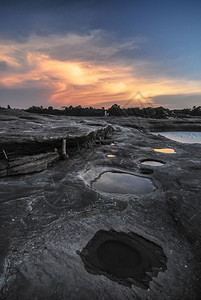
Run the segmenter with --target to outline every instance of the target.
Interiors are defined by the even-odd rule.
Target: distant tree
[[[7,109],[11,109],[10,105],[7,105]]]
[[[197,106],[193,106],[192,113],[192,115],[197,116],[201,116],[201,106],[195,107]]]
[[[111,106],[108,110],[109,115],[114,116],[121,116],[122,114],[122,112],[120,106],[116,104],[115,104]]]
[[[48,109],[48,111],[52,112],[53,111],[53,107],[51,106],[49,106]]]
[[[156,114],[156,113],[155,109],[151,107],[146,107],[148,108],[142,108],[141,111],[142,112],[142,116],[148,118],[154,118]]]
[[[165,110],[162,106],[155,108],[155,117],[158,118],[166,118],[167,116],[167,114]]]

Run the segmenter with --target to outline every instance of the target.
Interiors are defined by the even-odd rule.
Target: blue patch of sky
[[[127,57],[126,59],[144,59],[155,62],[155,71],[176,77],[182,76],[189,77],[189,79],[201,79],[200,65],[201,59],[201,40],[200,36],[201,20],[200,16],[201,6],[201,1],[195,0],[170,0],[166,1],[156,0],[129,0],[125,1],[119,0],[87,0],[83,1],[79,0],[57,0],[30,1],[20,0],[2,0],[0,3],[0,37],[13,38],[23,42],[30,34],[46,35],[54,33],[61,34],[72,32],[83,34],[95,29],[101,29],[114,35],[114,39],[119,40],[127,38],[140,37],[147,39],[146,43],[137,49],[130,50],[123,50],[115,56]],[[154,75],[154,68],[150,71],[150,75]],[[160,66],[156,64],[160,61]]]

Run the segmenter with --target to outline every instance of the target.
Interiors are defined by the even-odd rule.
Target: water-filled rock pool
[[[92,187],[98,190],[108,193],[130,194],[148,194],[154,191],[154,185],[153,185],[151,180],[147,178],[138,176],[132,174],[120,172],[112,172],[108,171],[103,173],[92,183]]]
[[[146,160],[141,161],[141,164],[147,166],[151,166],[155,167],[162,166],[166,163],[154,160],[150,160],[148,159]]]
[[[166,137],[167,138],[174,140],[178,142],[187,143],[201,143],[201,132],[197,132],[181,131],[175,131],[171,132],[152,132],[152,134],[157,135],[159,134]]]

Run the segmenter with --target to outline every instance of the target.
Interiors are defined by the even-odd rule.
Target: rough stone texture
[[[97,129],[101,127],[107,126],[107,123],[103,121],[89,122],[79,118],[62,116],[42,115],[32,114],[21,111],[15,110],[17,111],[2,110],[0,113],[0,138],[1,144],[19,143],[23,143],[36,142],[41,143],[46,141],[51,142],[60,140],[64,138],[77,138],[81,137],[86,136]]]
[[[172,299],[176,300],[185,299],[200,299],[201,265],[200,261],[201,235],[200,217],[201,207],[201,144],[182,144],[160,136],[154,136],[143,130],[148,129],[152,120],[143,120],[143,125],[139,131],[134,126],[140,122],[136,119],[116,118],[90,119],[84,118],[72,118],[76,124],[80,124],[81,130],[83,124],[88,128],[94,128],[94,124],[112,123],[116,130],[113,135],[114,146],[93,143],[90,147],[83,147],[66,161],[60,161],[42,172],[32,174],[0,178],[0,233],[1,237],[0,256],[0,268],[1,272],[0,283],[0,299],[19,300],[32,299],[154,299]],[[94,275],[87,272],[78,251],[81,251],[99,230],[113,230],[126,233],[132,232],[154,243],[162,248],[167,258],[167,269],[151,279],[148,289],[142,289],[134,284],[130,287],[125,286],[102,275]],[[153,193],[146,195],[123,195],[102,193],[92,189],[82,177],[86,171],[98,167],[113,168],[130,171],[137,175],[142,174],[153,181],[157,188]],[[166,162],[162,167],[142,166],[140,161],[145,159],[154,159]],[[153,148],[168,148],[174,148],[177,153],[169,154],[153,152]],[[193,129],[193,123],[190,118],[184,122]],[[158,131],[162,121],[155,122],[154,128]],[[195,126],[197,131],[201,119],[197,119]],[[47,128],[51,125],[50,118],[55,122],[54,117],[49,117]],[[115,158],[108,158],[106,154],[115,154]],[[12,121],[12,117],[7,115],[4,119]],[[177,123],[177,130],[183,128],[181,123],[179,128]]]
[[[0,110],[0,176],[23,174],[39,171],[46,169],[48,165],[56,161],[59,157],[63,159],[68,157],[78,151],[83,147],[93,148],[93,146],[97,140],[100,145],[102,139],[106,145],[108,143],[112,133],[112,127],[102,120],[102,122],[98,121],[94,122],[73,118],[61,116],[61,117],[56,116],[31,114],[17,110]],[[62,155],[62,142],[64,138],[67,142],[67,155]]]

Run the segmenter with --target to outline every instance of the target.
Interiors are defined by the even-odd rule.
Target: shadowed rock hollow
[[[165,271],[167,259],[163,252],[162,248],[133,233],[127,233],[129,234],[115,232],[114,230],[108,231],[99,230],[95,235],[88,243],[80,254],[86,269],[89,273],[103,275],[123,285],[130,286],[133,284],[145,289],[149,287],[149,283],[152,279],[152,277],[156,277],[159,271]]]

